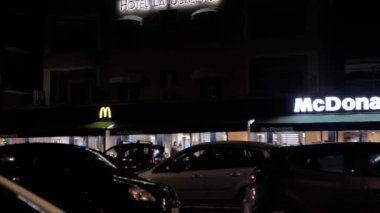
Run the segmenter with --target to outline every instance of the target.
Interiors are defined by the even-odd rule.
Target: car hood
[[[153,194],[162,197],[166,198],[169,205],[173,207],[178,207],[181,205],[179,199],[178,195],[175,190],[171,187],[167,185],[150,181],[135,175],[130,176],[120,175],[115,174],[113,177],[114,181],[119,183],[131,185],[137,185],[142,188],[146,189]]]

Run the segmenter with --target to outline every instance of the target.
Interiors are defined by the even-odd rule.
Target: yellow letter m
[[[111,119],[112,117],[111,111],[110,107],[101,107],[99,113],[99,117],[100,119],[107,118]]]

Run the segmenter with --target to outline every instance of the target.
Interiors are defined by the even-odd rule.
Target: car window
[[[150,148],[148,147],[130,147],[125,150],[123,158],[124,157],[130,159],[142,157],[145,157],[150,156]]]
[[[371,154],[369,155],[369,159],[371,166],[375,169],[380,170],[380,153],[374,153],[376,154]]]
[[[172,161],[172,167],[179,171],[180,171],[200,170],[205,169],[205,164],[206,160],[207,152],[205,149],[201,149],[193,152],[187,153],[184,154],[179,156]]]
[[[254,166],[263,159],[263,154],[259,151],[246,148],[215,147],[209,147],[181,154],[170,161],[163,164],[156,168],[153,172],[178,171],[176,172],[182,171],[203,170],[218,169],[239,168],[250,167]]]
[[[262,153],[260,151],[243,148],[237,148],[235,149],[228,149],[228,153],[229,152],[227,161],[225,165],[230,168],[235,168],[252,167],[256,165],[262,161],[264,157]]]
[[[106,151],[105,154],[110,157],[115,158],[117,158],[119,153],[120,153],[121,149],[121,147],[117,146],[118,147],[113,147]]]
[[[379,177],[380,175],[380,150],[378,151],[373,150],[372,152],[371,150],[369,154],[368,152],[368,157],[367,162],[369,166],[368,167],[368,171],[369,175],[375,176]]]
[[[342,173],[348,173],[349,169],[347,155],[344,154],[343,151],[338,150],[334,151],[330,151],[324,152],[324,150],[313,150],[313,151],[293,154],[292,156],[289,156],[290,161],[297,167],[303,169],[311,170],[323,172]]]
[[[256,165],[261,157],[261,153],[257,151],[252,150],[243,148],[239,148],[219,147],[221,148],[209,149],[208,154],[206,159],[204,163],[204,169],[220,169],[237,168],[250,167]]]
[[[344,160],[344,156],[342,155],[328,155],[326,156],[319,156],[317,157],[318,167],[317,169],[321,171],[328,172],[332,172],[343,173],[347,172],[347,168],[345,163]]]
[[[2,174],[7,175],[12,175],[10,176],[17,174],[25,169],[26,166],[28,162],[26,153],[12,152],[1,152],[0,155],[0,170]]]
[[[107,174],[115,170],[117,166],[115,166],[110,162],[102,155],[90,149],[84,149],[80,148],[78,149],[62,149],[58,150],[52,149],[50,151],[40,150],[36,150],[32,153],[28,154],[30,155],[28,165],[30,170],[35,171],[42,171],[42,173],[49,171],[51,175],[57,175],[55,176],[65,175],[74,177],[80,174],[84,177],[94,175],[98,175]]]

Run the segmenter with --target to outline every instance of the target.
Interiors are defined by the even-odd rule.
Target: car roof
[[[247,147],[262,150],[268,150],[273,148],[277,148],[278,146],[273,144],[261,142],[249,141],[242,141],[234,140],[230,140],[228,141],[216,141],[203,143],[195,145],[192,146],[182,150],[178,153],[176,154],[179,154],[186,150],[193,149],[213,147],[227,147],[231,148],[236,147],[238,148]]]
[[[104,151],[107,152],[109,150],[120,147],[132,147],[130,148],[135,147],[154,147],[154,145],[149,143],[136,143],[133,142],[129,143],[124,143],[115,145],[110,147],[106,150]]]
[[[42,152],[46,150],[59,152],[71,150],[82,150],[84,151],[90,149],[90,148],[85,147],[72,144],[49,143],[46,142],[42,143],[32,143],[14,144],[10,144],[2,146],[0,146],[0,151],[12,150],[13,151],[27,151],[29,152],[34,151],[32,152],[38,151],[42,151]],[[94,151],[98,151],[94,150],[92,151]]]
[[[327,142],[323,143],[313,144],[308,144],[293,146],[287,146],[279,147],[279,150],[307,150],[311,149],[328,148],[335,148],[342,147],[340,148],[351,147],[360,147],[375,146],[379,146],[380,148],[380,143],[368,142]]]

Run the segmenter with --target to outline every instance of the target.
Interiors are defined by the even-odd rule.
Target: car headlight
[[[141,201],[146,201],[155,202],[156,200],[156,198],[150,193],[144,189],[136,185],[133,185],[129,187],[128,191],[132,196],[135,199]]]

